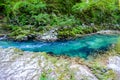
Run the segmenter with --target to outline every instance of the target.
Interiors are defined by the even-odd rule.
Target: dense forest
[[[36,35],[37,34],[41,34],[52,29],[58,29],[56,30],[59,39],[63,39],[72,37],[76,37],[76,34],[82,35],[84,34],[93,33],[100,30],[109,29],[115,29],[119,30],[120,28],[120,5],[118,0],[64,0],[66,1],[60,0],[1,0],[0,3],[0,14],[1,18],[4,17],[3,22],[7,22],[9,24],[5,26],[2,28],[6,29],[11,32],[13,32],[8,35],[11,38],[18,39],[29,35],[32,34]]]

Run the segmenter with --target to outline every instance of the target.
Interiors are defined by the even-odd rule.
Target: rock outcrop
[[[51,56],[47,56],[49,55],[45,53],[41,53],[25,52],[15,49],[9,48],[7,49],[0,49],[0,80],[42,80],[42,78],[47,78],[49,80],[72,80],[70,79],[77,80],[98,80],[92,73],[87,66],[78,64],[72,63],[67,60],[63,59],[58,59],[54,57]]]
[[[120,56],[111,56],[113,57],[109,57],[108,63],[107,66],[108,68],[114,70],[114,71],[117,75],[118,79],[120,79]]]
[[[3,34],[0,34],[0,40],[3,40],[7,39],[7,35]]]
[[[57,34],[56,30],[58,29],[53,29],[51,30],[46,32],[42,34],[36,35],[35,39],[39,41],[55,41],[59,38],[57,38]]]

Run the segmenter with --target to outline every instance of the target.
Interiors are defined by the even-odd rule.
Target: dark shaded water
[[[95,34],[97,35],[86,36],[81,38],[78,38],[74,40],[64,41],[48,42],[41,42],[33,41],[21,42],[5,41],[1,40],[0,42],[0,46],[3,48],[13,47],[21,49],[25,51],[41,52],[47,52],[51,54],[58,55],[65,55],[73,57],[76,57],[74,56],[86,58],[89,57],[87,56],[97,51],[104,50],[106,49],[113,44],[116,43],[119,36],[117,35],[99,35]]]

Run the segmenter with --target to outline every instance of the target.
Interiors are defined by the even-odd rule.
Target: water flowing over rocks
[[[86,66],[69,62],[69,61],[61,59],[57,59],[44,53],[40,53],[26,52],[21,51],[17,49],[9,48],[5,49],[0,49],[0,80],[40,80],[40,78],[43,74],[45,76],[50,80],[70,80],[71,76],[73,75],[75,80],[85,80],[83,79],[92,80],[98,80],[91,72]]]

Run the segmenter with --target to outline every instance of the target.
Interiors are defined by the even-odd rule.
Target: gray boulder
[[[111,56],[113,57],[109,57],[108,63],[107,66],[108,68],[113,70],[117,75],[118,79],[120,79],[120,56]]]

